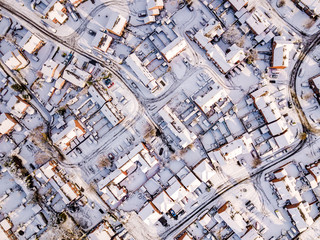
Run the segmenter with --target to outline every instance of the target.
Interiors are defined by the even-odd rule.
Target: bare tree
[[[227,43],[232,45],[233,44],[237,42],[241,37],[241,33],[235,25],[232,25],[222,36],[223,41]]]

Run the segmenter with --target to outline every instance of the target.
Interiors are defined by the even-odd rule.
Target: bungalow
[[[152,202],[149,202],[146,206],[141,209],[138,214],[141,219],[148,225],[151,226],[155,224],[161,217],[162,215],[159,211],[153,204]]]
[[[212,181],[213,176],[216,175],[216,171],[209,165],[208,160],[209,159],[204,159],[197,163],[197,164],[192,170],[195,175],[203,182],[205,183],[210,182],[211,179]]]
[[[64,5],[57,0],[52,0],[48,6],[47,4],[47,6],[43,12],[43,15],[47,18],[51,20],[55,23],[64,24],[62,23],[66,22],[68,18],[67,14],[67,10]]]
[[[180,37],[178,37],[171,42],[163,49],[161,51],[162,54],[167,61],[170,62],[183,51],[186,49],[187,45],[187,44],[186,40]]]
[[[17,123],[17,121],[7,113],[1,113],[0,116],[0,137],[5,134],[8,134],[13,130]]]
[[[236,160],[240,160],[244,157],[243,156],[249,153],[248,148],[248,147],[245,142],[242,138],[239,138],[227,144],[220,148],[221,155],[223,156],[226,161]]]
[[[40,39],[29,31],[24,35],[24,36],[19,42],[18,44],[22,49],[31,54],[36,54],[41,48],[45,43],[44,41]]]
[[[175,205],[171,198],[170,198],[166,192],[167,191],[162,191],[157,197],[156,196],[152,202],[152,203],[158,210],[161,214],[165,214],[166,213]]]
[[[125,28],[127,24],[127,20],[123,16],[118,13],[114,12],[113,12],[108,16],[109,18],[106,28],[109,32],[118,36],[121,37]]]
[[[53,143],[57,145],[60,149],[65,150],[69,147],[71,146],[71,142],[78,137],[79,137],[83,136],[86,132],[86,131],[82,125],[78,120],[71,120],[70,122],[69,120],[68,126],[61,132],[53,134],[52,137]]]
[[[25,68],[29,63],[29,61],[20,51],[16,49],[17,50],[7,52],[6,54],[2,56],[2,60],[5,64],[6,66],[12,70],[17,70]]]
[[[64,67],[64,65],[58,63],[51,59],[48,59],[42,66],[41,70],[39,71],[43,74],[43,78],[48,79],[45,81],[51,82],[53,78],[54,79],[58,79],[61,75]]]

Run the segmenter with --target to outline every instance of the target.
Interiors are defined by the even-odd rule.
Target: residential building
[[[99,30],[91,43],[92,46],[97,49],[103,52],[107,52],[112,42],[113,38],[110,36],[100,31]]]
[[[128,65],[135,73],[141,82],[144,86],[151,90],[151,92],[155,92],[159,87],[157,83],[156,84],[156,80],[154,77],[150,72],[143,64],[140,60],[135,54],[136,53],[131,53],[126,60],[126,62]]]
[[[71,4],[75,7],[77,7],[82,3],[88,0],[69,0]]]
[[[141,219],[148,225],[151,226],[155,224],[161,217],[162,215],[160,211],[156,208],[152,202],[150,202],[142,208],[139,212],[138,214]]]
[[[277,36],[273,38],[272,53],[271,64],[271,68],[282,69],[287,68],[289,63],[289,54],[293,47],[293,43],[290,41],[286,41],[284,36]]]
[[[122,36],[124,30],[127,24],[127,19],[118,13],[117,12],[113,12],[107,17],[109,18],[107,24],[106,28],[109,32],[118,36]]]
[[[71,83],[81,88],[83,88],[86,84],[86,82],[92,78],[92,75],[89,73],[76,67],[75,65],[69,64],[65,69],[63,72],[62,77],[62,78]]]
[[[22,49],[31,54],[36,54],[41,48],[45,43],[44,41],[40,39],[35,35],[28,31],[24,36],[19,42],[18,44]]]
[[[216,174],[216,172],[210,165],[207,159],[203,159],[198,163],[196,165],[192,170],[192,171],[202,182],[206,183],[210,182],[211,184],[210,180],[212,180],[213,176],[217,175]]]
[[[231,5],[231,7],[232,7],[234,11],[238,11],[242,9],[240,8],[246,7],[248,4],[248,0],[228,0]]]
[[[0,138],[3,135],[8,134],[12,131],[17,124],[17,122],[10,114],[6,113],[1,113],[0,116]]]
[[[147,12],[149,16],[155,16],[160,14],[160,9],[161,11],[164,7],[164,5],[163,0],[146,0],[147,2]]]
[[[64,66],[63,64],[60,64],[51,59],[48,59],[42,66],[41,70],[39,71],[44,75],[42,76],[47,82],[51,82],[53,78],[54,79],[58,79],[61,76]]]
[[[288,212],[288,213],[291,218],[295,223],[295,225],[299,232],[302,232],[308,229],[309,226],[313,224],[314,221],[313,220],[309,213],[310,213],[311,210],[309,205],[308,202],[303,202],[305,203],[299,202],[297,203],[292,204],[285,206],[285,207]]]
[[[192,193],[193,192],[201,185],[201,181],[195,176],[193,172],[191,172],[187,167],[183,167],[177,174],[177,178],[178,177],[181,183],[188,191]]]
[[[22,118],[25,114],[26,113],[28,108],[31,109],[31,113],[32,112],[32,108],[29,103],[28,103],[19,96],[13,95],[9,100],[6,105],[6,107],[10,113],[19,118]],[[34,110],[33,111],[34,113]]]
[[[0,238],[4,240],[17,240],[18,238],[14,235],[13,230],[13,224],[10,219],[9,217],[5,217],[7,218],[3,218],[0,222]]]
[[[170,62],[172,61],[174,57],[178,56],[181,52],[185,50],[187,46],[187,44],[186,40],[181,37],[178,37],[171,42],[163,49],[161,51],[162,54],[167,61]]]
[[[320,74],[319,74],[317,75],[316,75],[308,80],[310,86],[314,93],[314,95],[320,105]]]
[[[53,143],[57,145],[60,149],[65,150],[69,147],[71,146],[71,142],[75,139],[82,136],[86,133],[86,131],[82,125],[79,121],[80,120],[70,120],[67,126],[62,132],[56,133],[52,135],[52,139]]]
[[[5,64],[6,66],[12,70],[17,70],[25,68],[29,63],[29,61],[20,51],[16,49],[17,50],[7,52],[7,53],[2,56],[2,60]]]
[[[266,18],[261,10],[255,10],[246,20],[246,22],[254,34],[259,35],[263,33],[270,25],[270,23]]]
[[[52,0],[47,6],[43,12],[43,15],[47,18],[51,20],[55,23],[57,23],[62,24],[66,22],[68,18],[67,14],[67,10],[64,5],[57,0]]]
[[[169,107],[170,106],[166,105],[161,109],[159,110],[159,114],[168,125],[167,125],[171,131],[175,136],[179,138],[180,142],[179,143],[183,148],[187,147],[190,144],[196,139],[196,135],[188,130],[173,112]]]
[[[240,161],[245,155],[249,153],[247,144],[246,143],[243,138],[239,138],[227,144],[220,148],[221,155],[224,157],[225,161],[237,160]]]

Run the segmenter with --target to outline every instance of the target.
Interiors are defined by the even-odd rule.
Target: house
[[[69,0],[71,4],[75,7],[77,7],[82,3],[88,0]]]
[[[242,8],[247,6],[248,4],[248,0],[228,0],[231,5],[231,7],[232,7],[234,11],[238,11]]]
[[[103,222],[97,225],[93,231],[90,231],[90,232],[87,236],[88,239],[91,240],[111,240],[115,233],[108,223],[107,222]]]
[[[308,80],[310,86],[314,93],[314,95],[320,105],[320,90],[319,92],[320,86],[320,74],[319,74],[317,75],[316,75]]]
[[[13,228],[13,224],[8,216],[7,218],[3,218],[0,222],[0,239],[7,240],[14,240],[18,239],[14,234],[12,228]]]
[[[271,68],[282,69],[287,68],[289,63],[289,54],[293,47],[293,43],[290,41],[286,41],[284,36],[277,36],[273,38],[272,53],[271,64]]]
[[[217,83],[214,83],[210,85],[210,90],[202,95],[197,96],[194,100],[198,107],[207,115],[212,109],[214,105],[215,104],[219,102],[220,100],[225,98],[228,96],[225,90]]]
[[[236,211],[232,205],[228,200],[224,205],[219,208],[216,215],[215,214],[215,219],[219,222],[223,221],[232,229],[235,234],[239,237],[243,236],[247,231],[247,224],[246,222],[238,211]]]
[[[248,148],[245,142],[242,138],[239,138],[227,144],[220,148],[221,155],[223,156],[226,161],[237,160],[241,160],[241,157],[242,159],[244,155],[249,153]]]
[[[280,168],[274,172],[275,176],[275,178],[270,181],[270,184],[272,184],[276,190],[277,194],[278,197],[284,201],[289,200],[293,203],[299,202],[303,200],[302,199],[299,192],[295,189],[295,185],[296,183],[295,178],[291,177],[289,177],[285,169],[284,168]]]
[[[299,202],[297,203],[292,204],[285,206],[285,207],[288,212],[288,213],[291,218],[295,223],[295,225],[299,232],[302,232],[308,229],[309,226],[313,224],[314,221],[313,220],[309,213],[310,213],[311,210],[309,205],[308,202],[303,202],[305,203]]]
[[[210,166],[207,159],[203,159],[198,163],[197,164],[192,170],[192,171],[202,182],[206,183],[210,181],[215,174],[216,176],[216,171]]]
[[[221,72],[224,74],[226,74],[233,66],[233,64],[229,62],[228,61],[224,52],[217,44],[211,45],[213,44],[208,44],[206,47],[207,53],[206,51],[207,58],[213,62],[219,70]]]
[[[98,31],[96,35],[92,41],[91,44],[93,47],[103,52],[107,52],[113,40],[114,39],[110,36],[100,31]]]
[[[320,164],[319,162],[315,162],[308,166],[306,166],[307,171],[309,172],[311,177],[307,179],[310,179],[309,182],[315,181],[316,184],[313,185],[317,186],[318,186],[318,185],[320,181]]]
[[[178,37],[171,42],[163,49],[162,48],[161,52],[165,59],[169,62],[171,62],[173,58],[180,54],[180,53],[186,49],[187,45],[187,44],[186,40],[181,37]]]
[[[79,121],[80,120],[72,120],[70,121],[69,121],[68,125],[62,132],[56,133],[52,135],[52,139],[53,143],[57,145],[60,149],[65,150],[69,147],[70,147],[72,141],[77,138],[83,136],[86,132],[86,131],[82,125]]]
[[[193,192],[201,185],[201,181],[186,167],[183,167],[177,174],[177,176],[182,184],[188,191],[192,193]]]
[[[51,20],[55,23],[57,23],[62,24],[66,22],[68,18],[67,14],[67,10],[64,5],[57,0],[52,0],[48,6],[47,4],[47,6],[43,12],[43,15],[47,18]]]
[[[126,18],[121,15],[120,14],[116,12],[112,12],[108,17],[109,19],[107,23],[106,29],[111,33],[116,35],[118,36],[122,36],[124,30],[127,24],[127,22]]]
[[[186,198],[189,192],[188,191],[181,183],[176,177],[172,177],[168,182],[169,183],[169,187],[165,190],[167,194],[174,202],[179,203],[184,200],[188,201],[187,200]]]
[[[22,118],[25,114],[28,108],[34,111],[30,105],[29,103],[28,103],[19,96],[17,96],[13,95],[9,100],[6,105],[6,107],[10,113],[19,118]]]
[[[90,86],[88,90],[91,96],[91,99],[101,107],[100,110],[100,111],[108,120],[113,127],[120,123],[124,118],[118,111],[115,106],[111,103],[111,99],[106,99],[95,86]]]
[[[150,202],[146,205],[140,210],[138,214],[141,219],[148,225],[151,226],[155,224],[161,217],[162,215],[159,211],[153,204],[154,203]]]
[[[165,191],[163,191],[153,199],[152,203],[158,210],[161,214],[165,214],[166,213],[175,205],[171,198],[168,195]]]
[[[237,64],[244,60],[245,56],[245,54],[242,48],[239,47],[235,44],[234,43],[231,47],[226,50],[226,61],[231,64]]]
[[[147,0],[147,12],[149,16],[155,16],[160,14],[160,9],[161,11],[164,7],[164,5],[163,0]]]
[[[241,240],[264,240],[264,239],[252,225],[251,225],[247,227],[247,231],[242,237],[241,235]]]
[[[56,81],[54,86],[56,89],[61,90],[63,87],[66,81],[62,78],[60,76]]]
[[[276,121],[272,123],[267,125],[270,132],[273,137],[277,136],[281,134],[282,134],[288,130],[288,127],[286,122],[283,116]]]
[[[180,142],[179,143],[183,148],[187,147],[190,144],[196,139],[196,135],[188,130],[183,124],[180,120],[173,112],[169,107],[170,106],[166,105],[161,109],[159,110],[159,114],[168,125],[167,124],[168,127],[175,136],[179,138]]]
[[[12,70],[17,70],[25,68],[29,63],[29,61],[20,51],[16,49],[17,50],[7,52],[7,53],[2,56],[2,60],[5,64],[6,66]]]
[[[151,90],[151,92],[155,92],[158,88],[159,87],[157,83],[156,84],[156,80],[149,70],[144,66],[140,60],[135,54],[136,53],[131,53],[126,60],[126,62],[131,69],[132,69],[139,79],[143,85]]]
[[[5,134],[9,134],[14,128],[17,125],[17,121],[7,113],[1,113],[0,116],[0,137]]]
[[[35,35],[28,31],[24,36],[19,42],[18,44],[22,49],[31,54],[36,54],[41,48],[45,43],[44,41],[40,39]]]
[[[86,82],[92,78],[92,75],[89,73],[76,67],[75,65],[69,64],[65,69],[63,72],[62,77],[62,78],[71,83],[81,88],[83,88],[86,84]]]
[[[266,18],[261,10],[255,10],[246,20],[246,22],[251,30],[254,34],[259,35],[263,33],[270,25],[270,23]]]
[[[75,201],[79,198],[81,194],[79,189],[76,186],[76,185],[67,180],[65,176],[57,169],[58,165],[56,161],[52,160],[50,160],[50,161],[41,166],[40,168],[35,171],[35,176],[38,181],[43,181],[46,185],[46,183],[50,183],[53,188],[57,191],[62,198],[63,202],[66,204],[70,204],[71,202]]]
[[[46,79],[46,81],[51,82],[53,78],[54,79],[58,79],[61,75],[64,67],[64,65],[58,63],[51,59],[48,59],[42,66],[41,70],[40,71],[43,75],[42,77]]]

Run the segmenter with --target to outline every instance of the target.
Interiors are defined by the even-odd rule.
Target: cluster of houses
[[[298,169],[301,173],[300,177],[291,176],[287,168],[290,163],[281,167],[273,172],[273,177],[269,182],[277,198],[278,206],[285,209],[289,215],[298,231],[301,232],[305,231],[314,221],[316,205],[317,202],[316,197],[313,199],[305,199],[305,195],[304,193],[309,191],[313,193],[314,196],[318,196],[319,172],[319,163],[318,161],[308,165],[304,166],[300,165]],[[306,189],[301,187],[301,182],[298,185],[298,181],[303,181],[302,183],[307,185]]]

